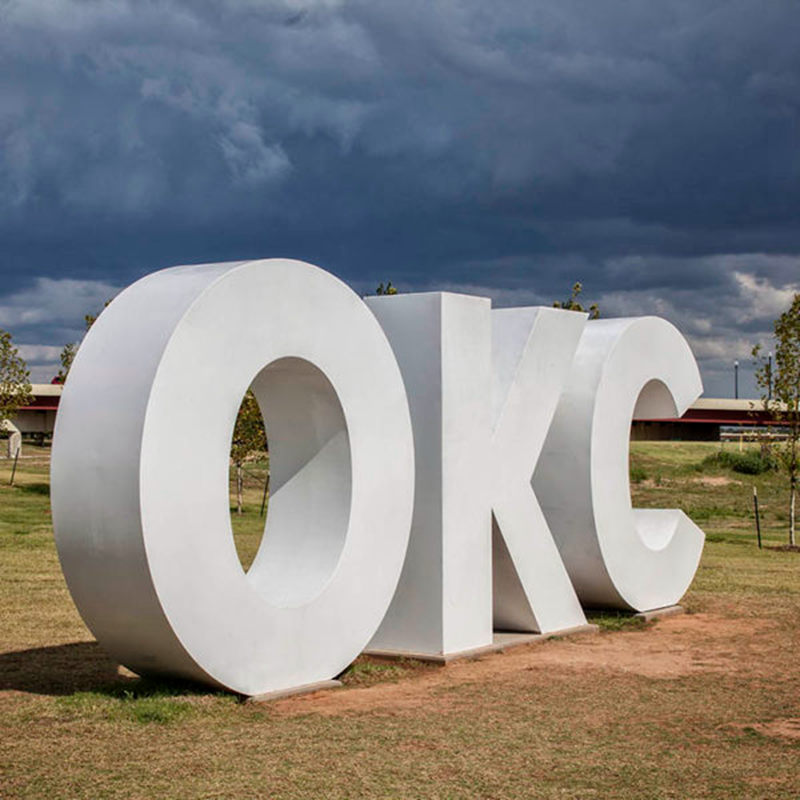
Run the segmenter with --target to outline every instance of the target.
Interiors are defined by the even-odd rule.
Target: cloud
[[[743,310],[743,316],[744,320],[761,319],[774,319],[787,309],[791,304],[794,294],[800,290],[800,282],[781,287],[773,286],[767,278],[760,278],[755,275],[734,271],[733,276],[741,290],[740,294],[747,304]],[[800,276],[800,257],[796,265]]]
[[[18,349],[21,356],[25,359],[28,364],[51,363],[57,363],[62,349],[56,346],[36,345],[21,345]]]
[[[15,202],[33,203],[55,187],[55,204],[81,197],[89,209],[93,199],[124,215],[180,202],[187,214],[195,210],[197,184],[210,187],[235,200],[238,191],[285,177],[286,164],[293,163],[298,183],[321,177],[303,145],[316,136],[332,139],[341,153],[358,152],[362,169],[384,170],[386,159],[418,159],[412,183],[423,194],[435,190],[453,200],[464,190],[544,198],[554,207],[582,183],[585,189],[569,203],[576,209],[599,192],[612,204],[606,217],[622,212],[644,224],[675,213],[675,194],[693,187],[692,213],[700,199],[723,197],[720,184],[747,183],[754,164],[738,162],[736,170],[709,177],[732,147],[745,146],[768,129],[790,136],[792,91],[798,66],[787,24],[800,13],[793,4],[777,1],[782,13],[759,14],[747,2],[688,4],[674,0],[639,10],[620,0],[595,3],[503,2],[488,8],[479,2],[387,4],[364,2],[93,3],[12,1],[5,6],[2,42],[10,77],[26,69],[28,91],[13,90],[4,111],[5,166]],[[138,189],[108,205],[102,179],[138,174]],[[431,157],[446,162],[446,181],[434,180],[424,166]],[[750,60],[737,59],[728,41],[747,39]],[[643,180],[661,188],[639,202]],[[790,141],[773,138],[772,147],[790,147]],[[70,178],[79,190],[64,193]],[[190,155],[194,169],[182,169]]]
[[[161,0],[147,4],[120,0],[5,0],[0,3],[0,253],[0,322],[31,343],[53,346],[81,324],[79,285],[116,288],[162,265],[287,254],[321,264],[360,288],[389,279],[404,288],[472,287],[504,304],[553,301],[578,280],[607,313],[664,313],[694,338],[710,374],[753,338],[769,333],[769,321],[797,284],[800,264],[799,49],[800,6],[793,0],[665,0],[647,4],[618,0],[540,0],[376,2],[372,0]],[[44,281],[62,281],[76,322],[61,320]]]
[[[106,303],[119,293],[120,287],[104,281],[40,278],[27,287],[7,294],[0,293],[0,328],[13,331],[15,345],[29,366],[32,382],[49,382],[60,367],[60,353],[65,344],[80,341],[85,333],[84,315],[100,313]]]
[[[773,320],[789,306],[795,293],[800,292],[800,280],[788,283],[773,283],[770,279],[751,272],[738,271],[746,264],[768,272],[771,257],[760,254],[738,254],[730,256],[719,255],[703,259],[682,260],[679,265],[687,271],[718,273],[718,277],[703,291],[698,291],[696,286],[662,285],[643,291],[622,291],[602,295],[600,301],[602,310],[612,316],[629,314],[652,313],[668,318],[686,335],[705,376],[706,393],[727,395],[731,389],[729,373],[735,360],[740,362],[743,394],[758,395],[752,378],[753,368],[751,352],[755,344],[772,342]],[[800,256],[792,260],[792,274],[800,278]],[[775,271],[780,273],[787,260],[779,256]]]
[[[629,257],[598,262],[589,277],[585,278],[587,263],[573,262],[566,273],[557,272],[558,286],[549,281],[537,281],[517,262],[494,263],[492,273],[498,276],[498,285],[455,282],[427,287],[492,297],[495,306],[528,305],[551,305],[552,301],[568,296],[571,284],[561,277],[583,280],[585,303],[597,302],[604,318],[647,315],[656,315],[671,321],[687,338],[704,374],[706,394],[727,396],[732,388],[730,376],[734,361],[739,361],[742,393],[758,394],[752,379],[753,369],[751,351],[758,342],[771,347],[773,320],[788,307],[795,293],[800,291],[800,257],[771,256],[757,253],[710,256],[698,258]],[[795,277],[796,281],[774,282],[763,275],[770,273]],[[551,271],[550,261],[537,263],[540,273]]]
[[[40,326],[44,324],[78,330],[83,329],[83,316],[89,313],[99,313],[106,301],[112,299],[121,289],[108,282],[66,279],[37,278],[32,286],[4,296],[0,294],[0,328],[24,328],[28,326]]]
[[[60,368],[60,358],[61,348],[56,346],[36,345],[21,345],[18,349],[20,355],[25,361],[29,370],[31,383],[49,383],[57,374]]]
[[[29,287],[7,294],[0,294],[0,328],[13,331],[15,344],[28,365],[32,382],[49,382],[60,367],[59,355],[64,345],[81,340],[85,332],[84,315],[99,313],[107,301],[111,299],[121,290],[118,286],[102,281],[38,278]]]
[[[288,159],[280,146],[274,145],[270,147],[265,144],[258,128],[251,124],[239,121],[221,138],[220,143],[225,159],[235,180],[244,184],[257,185],[282,174],[290,167]]]

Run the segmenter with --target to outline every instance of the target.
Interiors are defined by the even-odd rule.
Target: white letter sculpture
[[[570,363],[586,321],[586,315],[568,311],[542,308],[497,309],[493,312],[494,424],[491,452],[491,497],[494,520],[493,543],[495,628],[509,631],[533,631],[546,633],[584,626],[586,620],[536,496],[531,486],[531,480],[568,373]]]
[[[52,465],[52,503],[57,546],[70,591],[93,634],[119,661],[137,672],[175,674],[252,695],[324,681],[341,672],[368,643],[389,605],[406,553],[413,499],[413,450],[408,408],[400,374],[379,324],[355,293],[328,273],[300,262],[271,261],[179,267],[149,275],[121,294],[97,320],[81,347],[64,390],[56,428]],[[263,544],[247,575],[238,562],[230,525],[228,474],[231,437],[240,401],[251,383],[268,427],[272,469],[272,493]]]
[[[370,298],[366,300],[386,332],[400,366],[409,399],[414,435],[416,470],[415,508],[409,547],[399,586],[382,626],[370,644],[371,651],[403,653],[450,654],[486,646],[492,642],[491,519],[486,454],[490,421],[491,311],[489,299],[446,293],[424,293]]]
[[[56,426],[52,464],[52,505],[57,547],[69,588],[87,625],[113,656],[136,672],[177,675],[251,695],[312,685],[339,674],[363,649],[451,655],[488,646],[496,629],[552,633],[585,625],[582,605],[648,610],[676,603],[688,586],[700,559],[704,535],[681,511],[632,510],[628,481],[628,444],[631,418],[679,415],[701,392],[699,373],[687,344],[671,324],[652,318],[587,322],[584,314],[541,308],[491,310],[489,299],[442,293],[360,299],[338,280],[312,265],[279,259],[178,267],[151,274],[124,291],[101,315],[79,350],[63,393]],[[228,490],[229,451],[239,403],[250,386],[266,421],[270,447],[271,495],[263,541],[248,573],[240,567],[231,532]]]
[[[641,611],[652,610],[676,604],[688,587],[698,566],[705,535],[681,510],[631,509],[628,460],[630,419],[680,416],[703,391],[697,364],[683,336],[664,319],[645,317],[588,322],[572,364],[571,372],[533,481],[568,571],[582,603],[588,607],[611,607]]]

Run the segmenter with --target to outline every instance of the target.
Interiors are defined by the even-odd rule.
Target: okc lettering
[[[582,314],[546,308],[493,309],[486,298],[438,292],[362,299],[335,277],[307,263],[273,259],[176,267],[151,274],[129,287],[102,313],[79,350],[62,396],[52,451],[52,503],[56,542],[67,583],[86,624],[109,653],[134,671],[182,676],[249,695],[312,684],[336,676],[364,649],[450,654],[491,644],[493,629],[555,633],[585,624],[583,606],[649,610],[677,603],[693,578],[702,550],[704,534],[679,510],[633,510],[628,485],[628,443],[631,418],[680,415],[703,391],[697,366],[685,339],[666,321],[652,317],[590,321]],[[258,554],[246,574],[239,563],[231,535],[227,481],[230,442],[239,402],[251,386],[265,418],[270,445],[271,493],[265,532]]]

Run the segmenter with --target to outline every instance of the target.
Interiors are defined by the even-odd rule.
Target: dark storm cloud
[[[579,278],[608,314],[654,312],[669,316],[692,338],[712,392],[734,357],[743,358],[800,279],[800,7],[795,0],[665,0],[634,3],[624,0],[394,2],[313,0],[187,2],[83,0],[0,0],[0,268],[0,322],[48,363],[44,346],[79,336],[85,300],[101,305],[106,293],[153,269],[173,263],[288,254],[320,263],[365,292],[387,277],[406,288],[446,287],[486,292],[505,303],[550,302]]]

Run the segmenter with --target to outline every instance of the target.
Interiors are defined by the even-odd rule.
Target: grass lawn
[[[786,543],[786,491],[776,474],[749,476],[701,463],[719,444],[634,443],[631,460],[637,479],[631,491],[636,506],[681,507],[708,533],[702,564],[685,602],[690,614],[646,624],[632,623],[627,616],[605,615],[600,635],[565,638],[443,668],[360,658],[344,676],[344,689],[254,706],[204,688],[138,679],[115,665],[93,641],[71,602],[59,568],[50,526],[47,449],[27,448],[13,487],[8,486],[10,463],[0,459],[0,798],[65,798],[418,798],[800,798],[800,554],[756,548],[751,487],[758,486],[766,545]],[[248,466],[244,515],[233,519],[240,559],[247,565],[256,551],[263,522],[258,516],[266,464]]]

